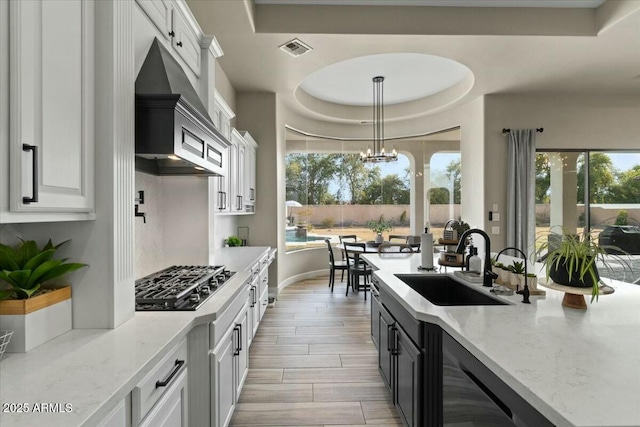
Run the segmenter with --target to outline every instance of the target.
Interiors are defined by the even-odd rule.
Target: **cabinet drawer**
[[[210,350],[214,349],[223,337],[232,326],[234,320],[238,315],[248,300],[247,296],[252,282],[251,278],[247,279],[242,287],[243,290],[239,293],[224,312],[218,315],[217,319],[213,322],[210,323]]]
[[[138,425],[156,403],[171,386],[171,383],[175,381],[186,368],[187,354],[186,339],[166,355],[132,391],[132,417],[133,425]]]

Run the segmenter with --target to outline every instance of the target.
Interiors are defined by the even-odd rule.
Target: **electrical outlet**
[[[495,212],[496,212],[500,209],[498,209],[498,204],[493,204],[493,209],[491,209]]]
[[[492,227],[492,234],[496,235],[500,234],[500,227]]]

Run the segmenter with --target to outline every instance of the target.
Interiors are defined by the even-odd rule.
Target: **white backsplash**
[[[135,275],[136,279],[140,278],[166,267],[164,259],[164,250],[165,244],[163,236],[164,218],[164,194],[162,184],[162,178],[141,172],[135,172],[135,189],[137,198],[137,191],[144,191],[145,203],[139,206],[139,211],[146,213],[146,224],[141,217],[135,217]]]

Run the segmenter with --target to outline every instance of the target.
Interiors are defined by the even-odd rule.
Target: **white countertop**
[[[237,272],[212,298],[195,311],[161,312],[136,312],[133,318],[114,330],[96,329],[75,329],[26,353],[7,354],[0,363],[0,403],[28,403],[32,409],[35,403],[56,403],[72,405],[72,411],[67,413],[6,413],[0,408],[0,427],[19,426],[93,426],[114,408],[172,347],[180,343],[194,326],[214,321],[218,313],[222,312],[242,289],[250,274],[242,267],[243,263],[251,264],[268,251],[268,247],[239,248],[226,259]]]
[[[615,290],[615,294],[600,296],[599,302],[590,303],[587,295],[588,310],[577,310],[563,307],[561,303],[564,293],[545,288],[546,296],[530,296],[531,304],[522,304],[522,296],[501,297],[515,304],[500,306],[474,306],[454,307],[436,306],[425,299],[396,277],[393,273],[418,273],[420,254],[399,258],[389,257],[382,259],[376,254],[367,254],[362,257],[380,271],[373,273],[382,281],[380,285],[389,292],[417,319],[439,325],[515,391],[552,422],[558,426],[640,426],[640,286],[606,280]],[[470,285],[486,291],[481,285]]]

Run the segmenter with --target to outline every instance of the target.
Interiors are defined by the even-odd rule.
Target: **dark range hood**
[[[135,83],[136,100],[136,169],[156,175],[224,175],[228,159],[227,152],[230,142],[214,126],[206,109],[182,68],[156,37],[149,51]]]

